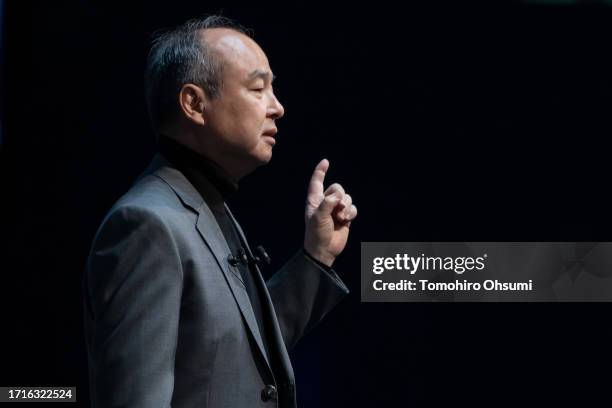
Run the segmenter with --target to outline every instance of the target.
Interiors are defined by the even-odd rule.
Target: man
[[[93,407],[295,407],[295,380],[287,351],[349,292],[330,266],[345,247],[350,226],[357,213],[350,196],[337,183],[324,190],[324,177],[330,163],[323,159],[316,167],[307,192],[304,247],[267,282],[263,281],[257,265],[268,256],[264,251],[253,254],[243,233],[224,201],[237,188],[237,181],[271,159],[277,130],[275,122],[285,113],[272,90],[273,75],[265,54],[242,28],[219,16],[189,22],[157,38],[148,59],[146,82],[149,111],[159,138],[160,152],[130,190],[110,209],[93,241],[84,279],[85,321]]]

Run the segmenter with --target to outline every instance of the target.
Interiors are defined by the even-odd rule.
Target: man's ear
[[[192,84],[184,84],[179,93],[179,104],[182,114],[189,120],[196,124],[201,126],[205,124],[207,119],[205,113],[206,111],[207,101],[205,93],[202,88]]]

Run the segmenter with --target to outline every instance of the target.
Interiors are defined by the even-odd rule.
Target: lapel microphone
[[[267,264],[271,264],[271,259],[263,246],[260,245],[256,247],[256,251],[259,256],[251,256],[245,252],[243,248],[239,249],[237,256],[230,254],[228,257],[228,262],[231,266],[235,267],[240,264],[252,266],[259,265],[263,263]]]
[[[228,256],[228,261],[231,266],[235,267],[241,264],[245,265],[246,264],[250,264],[249,259],[243,248],[240,248],[238,252],[237,256],[235,256],[231,254]]]
[[[269,265],[271,263],[271,259],[265,249],[262,245],[258,245],[256,248],[256,252],[261,256],[259,257],[254,257],[257,259],[257,263],[261,262],[263,257],[263,262],[264,262]]]
[[[233,267],[237,267],[240,262],[239,259],[235,257],[231,254],[230,254],[227,259],[229,264]]]

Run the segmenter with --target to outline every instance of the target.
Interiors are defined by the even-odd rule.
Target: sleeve
[[[174,382],[174,367],[182,289],[182,270],[177,248],[169,229],[159,217],[150,211],[139,208],[124,207],[116,210],[106,219],[95,238],[88,260],[84,282],[86,306],[86,330],[88,345],[92,407],[170,407]]]
[[[349,293],[348,289],[332,268],[325,268],[309,256],[302,248],[266,283],[272,300],[287,350],[291,350],[300,339],[322,320],[327,313],[332,309]]]

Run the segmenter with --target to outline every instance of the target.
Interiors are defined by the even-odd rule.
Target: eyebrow
[[[252,80],[258,78],[262,78],[264,81],[270,78],[272,83],[276,78],[276,76],[272,73],[268,71],[263,71],[259,69],[256,69],[248,75],[248,80]]]

